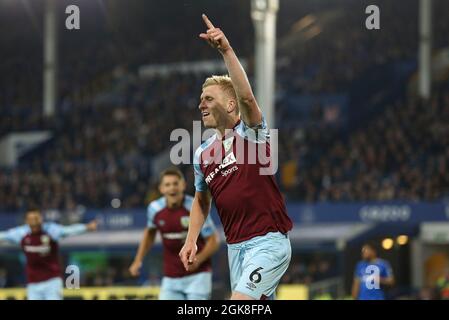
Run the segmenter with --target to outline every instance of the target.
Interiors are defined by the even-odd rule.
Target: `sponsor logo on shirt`
[[[238,167],[236,166],[234,166],[229,169],[222,172],[222,176],[225,177],[229,175],[231,173],[238,170]]]
[[[248,282],[246,285],[247,289],[248,289],[252,291],[257,288],[255,284],[251,282]]]
[[[183,231],[183,232],[163,233],[162,236],[164,239],[173,240],[185,240],[187,236],[187,231]]]
[[[232,164],[236,163],[236,159],[234,154],[235,153],[231,152],[223,159],[222,163],[211,172],[209,174],[204,181],[208,184],[211,182],[218,172]],[[235,171],[239,169],[236,165],[230,169],[223,172],[222,171],[222,176],[226,176]]]
[[[236,159],[234,153],[232,152],[229,154],[223,159],[222,164],[222,168],[224,168],[230,165],[231,164],[236,163]]]
[[[38,253],[42,255],[48,255],[50,252],[51,248],[49,244],[44,244],[46,245],[36,245],[38,246],[28,245],[24,246],[24,251],[30,253]]]

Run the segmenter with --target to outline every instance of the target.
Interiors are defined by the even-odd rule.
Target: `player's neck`
[[[32,233],[37,233],[41,232],[41,228],[42,230],[41,226],[34,226],[36,227],[32,227],[31,230]]]
[[[181,206],[183,202],[184,196],[182,197],[178,200],[174,201],[169,201],[167,198],[167,207],[170,209],[178,208],[181,207]]]
[[[215,128],[217,133],[218,138],[220,138],[220,139],[225,136],[228,132],[233,130],[236,125],[240,120],[240,118],[229,117],[223,125],[218,126]]]

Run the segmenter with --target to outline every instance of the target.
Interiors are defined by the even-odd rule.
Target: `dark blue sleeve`
[[[393,274],[391,266],[388,261],[383,261],[383,262],[381,266],[381,272],[380,276],[385,278],[393,276]]]

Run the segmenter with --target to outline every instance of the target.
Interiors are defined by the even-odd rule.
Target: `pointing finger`
[[[205,14],[202,14],[202,17],[206,25],[209,29],[213,29],[214,27],[214,25],[212,23]]]

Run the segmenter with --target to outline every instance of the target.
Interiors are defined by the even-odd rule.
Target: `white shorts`
[[[35,283],[31,283],[27,285],[27,296],[28,300],[63,300],[63,282],[61,278],[57,277],[58,278],[52,278],[48,280],[40,282]]]
[[[243,242],[228,245],[228,252],[231,286],[232,290],[249,296],[257,300],[262,299],[274,299],[274,294],[281,278],[287,269],[289,265],[291,257],[291,246],[288,236],[279,232],[271,232],[262,236],[258,236]]]
[[[201,272],[196,274],[177,278],[163,277],[159,297],[160,300],[206,300],[210,299],[212,288],[212,272]]]

